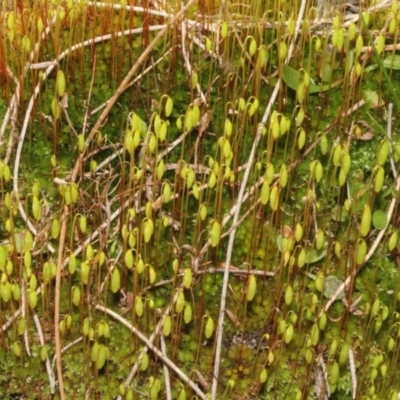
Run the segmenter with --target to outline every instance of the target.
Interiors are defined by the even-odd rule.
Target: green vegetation
[[[400,145],[398,124],[400,79],[399,33],[400,15],[397,1],[367,2],[356,8],[339,4],[335,10],[321,3],[313,7],[306,1],[168,1],[64,1],[3,1],[1,13],[0,62],[0,273],[0,398],[5,399],[228,399],[397,399],[400,391],[399,224],[398,206]]]

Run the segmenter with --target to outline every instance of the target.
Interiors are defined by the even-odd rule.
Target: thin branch
[[[166,392],[166,396],[167,400],[172,400],[171,384],[170,381],[169,370],[166,364],[165,363],[163,367],[164,371],[165,380]],[[167,351],[166,347],[165,340],[163,333],[161,331],[160,336],[161,350],[163,355],[166,357],[167,355]]]
[[[133,332],[139,339],[145,343],[148,348],[152,351],[170,368],[186,383],[193,389],[200,398],[206,400],[206,396],[194,382],[179,368],[166,356],[156,347],[153,344],[150,340],[146,337],[136,328],[118,314],[106,307],[101,305],[96,305],[95,307],[96,309],[106,313],[121,323]]]
[[[46,368],[49,380],[51,394],[55,394],[55,379],[52,368],[50,364],[50,361],[48,356],[47,355],[46,362]],[[39,339],[41,346],[45,345],[44,337],[41,325],[38,317],[36,312],[34,310],[33,315],[33,319],[38,333]]]

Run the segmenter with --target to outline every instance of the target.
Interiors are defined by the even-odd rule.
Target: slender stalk
[[[225,270],[221,296],[220,306],[216,334],[216,344],[212,388],[211,396],[212,400],[217,400],[217,395],[218,384],[221,356],[222,346],[223,326],[225,314],[225,309],[229,278],[230,266],[237,227],[230,232],[225,264]],[[235,226],[239,218],[242,203],[246,187],[254,161],[258,145],[262,137],[262,127],[266,122],[270,114],[273,105],[278,95],[280,87],[280,81],[278,80],[266,109],[255,138],[248,160],[239,192],[236,209],[234,215],[232,224]],[[303,19],[307,1],[302,0],[301,6],[296,25],[296,31],[292,42],[290,46],[286,62],[289,60],[293,51],[294,45],[300,29],[301,22]]]

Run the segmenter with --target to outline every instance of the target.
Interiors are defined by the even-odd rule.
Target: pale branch
[[[223,281],[217,326],[213,376],[212,389],[211,396],[212,400],[216,400],[218,386],[222,347],[223,327],[229,278],[231,260],[236,233],[236,229],[233,229],[229,236],[228,246],[226,254],[225,271]],[[265,125],[277,97],[281,85],[279,80],[278,80],[264,114],[252,146],[250,154],[248,158],[248,163],[244,173],[243,179],[241,184],[237,201],[237,208],[233,217],[233,227],[237,224],[239,217],[242,203],[250,173],[252,167],[254,162],[257,148],[262,136],[261,124]],[[286,63],[290,60],[305,12],[307,1],[302,0],[296,25],[294,36],[289,48]]]

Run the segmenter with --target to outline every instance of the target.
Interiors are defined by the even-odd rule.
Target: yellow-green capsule
[[[26,319],[24,318],[20,318],[17,323],[17,329],[18,335],[23,335],[25,333],[26,327]]]
[[[154,153],[156,149],[158,143],[158,139],[152,132],[150,135],[148,146],[148,150],[149,148],[150,153]]]
[[[96,362],[98,356],[99,344],[97,341],[95,341],[91,349],[91,361]]]
[[[347,178],[347,175],[344,173],[343,168],[340,168],[340,170],[338,178],[338,185],[341,187],[343,187],[346,182]]]
[[[282,188],[286,187],[288,180],[288,173],[287,168],[285,164],[282,164],[280,171],[279,177],[279,181],[280,185]]]
[[[187,303],[184,308],[184,314],[183,319],[184,317],[184,322],[187,324],[191,322],[193,315],[193,311],[190,303]]]
[[[389,251],[393,251],[396,246],[397,246],[398,240],[398,231],[396,230],[394,231],[393,231],[389,238],[388,247]]]
[[[149,363],[149,358],[147,352],[143,352],[142,355],[142,357],[140,365],[140,370],[142,371],[146,371],[148,367]]]
[[[48,346],[44,345],[42,347],[41,345],[40,352],[40,358],[43,363],[47,358],[48,356],[48,352],[47,347]]]
[[[144,266],[144,262],[142,258],[142,257],[139,256],[139,259],[137,263],[136,264],[136,270],[138,274],[139,274],[143,273],[145,265]]]
[[[373,317],[378,314],[378,313],[380,309],[380,305],[381,305],[379,297],[376,297],[371,307],[370,313],[371,317]]]
[[[37,305],[38,299],[37,294],[35,290],[29,290],[28,293],[28,303],[31,309],[35,309],[36,305]]]
[[[314,360],[314,349],[310,348],[307,348],[305,356],[306,362],[309,366]]]
[[[79,134],[78,137],[78,147],[77,145],[79,152],[83,152],[83,151],[85,147],[85,138],[83,134]]]
[[[32,201],[32,212],[35,219],[37,221],[41,218],[42,212],[40,211],[42,211],[41,207],[40,202],[37,196],[33,196]]]
[[[372,216],[371,208],[370,208],[369,204],[365,204],[362,214],[361,219],[359,230],[360,234],[364,237],[367,236],[371,228]]]
[[[397,18],[393,17],[394,18],[391,18],[388,31],[390,32],[388,33],[394,34],[396,30],[397,24]],[[395,3],[394,1],[393,3]]]
[[[259,69],[263,68],[268,61],[269,55],[268,51],[265,45],[261,45],[258,49],[258,54],[257,58],[256,67]]]
[[[329,349],[329,355],[332,357],[334,357],[336,353],[338,346],[338,342],[336,338],[333,338]]]
[[[11,285],[12,296],[15,301],[19,301],[21,297],[21,291],[20,287],[18,283],[15,283]]]
[[[303,228],[301,224],[299,223],[297,223],[295,227],[294,233],[294,237],[296,242],[300,242],[303,237]]]
[[[287,117],[283,116],[282,115],[279,124],[279,131],[280,136],[282,136],[288,132],[290,127],[290,121]]]
[[[318,326],[320,330],[324,330],[326,328],[327,322],[327,316],[325,312],[323,312],[320,317],[318,321]]]
[[[298,268],[302,268],[305,264],[306,260],[306,250],[303,248],[302,247],[298,255],[297,260],[297,264]]]
[[[342,153],[342,148],[340,144],[336,144],[336,145],[333,152],[332,161],[334,166],[337,167],[340,165]]]
[[[24,266],[28,269],[30,269],[32,264],[32,255],[30,251],[26,251],[25,249],[24,254]]]
[[[328,144],[328,140],[326,134],[324,134],[321,136],[320,143],[320,149],[322,154],[325,155],[328,151],[329,146]]]
[[[57,74],[56,82],[57,92],[58,96],[63,96],[64,92],[65,94],[66,84],[66,80],[64,72],[61,70],[59,70]]]
[[[185,299],[184,294],[182,290],[179,290],[178,296],[175,305],[175,309],[176,313],[180,314],[183,311],[185,303]]]
[[[90,325],[90,321],[88,317],[86,317],[83,322],[82,331],[82,332],[84,336],[88,336],[89,335]]]
[[[348,37],[349,41],[355,40],[354,39],[356,34],[356,26],[354,22],[352,20],[348,28]]]
[[[169,336],[170,332],[171,334],[172,322],[171,317],[168,315],[167,315],[164,320],[163,325],[163,335],[165,336]]]
[[[299,82],[297,87],[296,90],[296,98],[299,104],[303,104],[305,98],[306,92],[306,88],[304,82]]]
[[[385,47],[385,38],[382,33],[380,33],[377,39],[376,48],[377,53],[380,54],[382,53]]]
[[[325,239],[324,232],[321,230],[323,229],[318,229],[315,240],[315,246],[317,250],[321,250],[325,243]]]
[[[247,104],[251,104],[250,105],[248,109],[248,113],[249,117],[252,117],[258,109],[259,105],[259,101],[256,97],[252,96],[253,97],[250,97]]]
[[[171,187],[169,183],[170,182],[164,182],[163,185],[163,201],[164,203],[168,203],[170,201],[171,197],[171,191],[172,193]]]
[[[334,251],[337,258],[338,256],[338,259],[341,255],[341,246],[340,242],[336,241],[334,247]]]
[[[257,49],[257,43],[253,36],[249,36],[250,40],[249,46],[248,49],[249,54],[251,57],[256,53]]]
[[[305,128],[300,128],[298,134],[298,142],[297,140],[298,147],[300,150],[304,147],[306,140],[306,133],[304,129]]]
[[[295,119],[296,121],[296,126],[299,127],[301,126],[304,120],[305,116],[305,112],[303,107],[302,106],[300,107]]]
[[[184,271],[183,281],[183,285],[186,289],[190,288],[190,287],[192,283],[193,276],[191,268],[186,268]]]
[[[279,190],[277,185],[276,185],[271,189],[270,196],[270,206],[273,211],[277,211],[277,210],[279,206]]]
[[[221,25],[220,32],[222,40],[223,39],[225,39],[227,37],[229,28],[228,27],[227,23],[224,20]]]
[[[90,260],[93,259],[94,256],[94,252],[92,247],[91,244],[88,244],[86,248],[85,253],[86,260]]]
[[[125,259],[125,264],[128,269],[132,269],[134,264],[134,260],[133,251],[132,249],[128,249],[125,254],[124,261]]]
[[[333,361],[329,372],[329,382],[331,385],[335,385],[338,381],[339,377],[339,366],[337,362],[335,361]]]
[[[265,179],[264,181],[261,188],[260,195],[260,200],[263,205],[265,205],[268,203],[270,195],[270,188],[268,183]]]
[[[166,98],[164,109],[164,112],[167,117],[169,117],[171,115],[173,108],[173,101],[171,97],[167,95]]]
[[[135,311],[137,316],[140,317],[143,315],[144,309],[143,301],[141,297],[140,296],[136,296],[135,299]]]
[[[287,46],[285,42],[283,40],[278,46],[278,53],[279,59],[284,60],[287,54]]]
[[[350,170],[351,166],[351,158],[348,152],[347,151],[343,151],[345,152],[342,152],[341,161],[341,167],[343,171],[343,172],[346,176]]]
[[[348,359],[350,346],[347,342],[343,342],[341,346],[341,349],[339,355],[339,364],[342,365],[343,365],[348,362],[347,361]]]
[[[151,218],[146,218],[146,219],[143,226],[143,234],[145,243],[148,243],[150,240],[153,234],[154,230],[154,224]]]
[[[278,324],[278,333],[282,335],[283,335],[286,329],[286,323],[285,319],[281,319]]]
[[[380,144],[377,153],[377,164],[381,166],[384,165],[388,158],[390,150],[390,144],[388,140],[386,139],[384,139]]]
[[[85,216],[81,215],[79,218],[79,228],[82,233],[86,233],[87,227],[87,220]]]
[[[376,166],[374,171],[374,175],[373,186],[375,193],[379,193],[381,190],[383,186],[385,178],[384,172],[384,168],[381,166]]]
[[[228,138],[232,135],[233,126],[231,120],[227,118],[225,121],[224,128],[224,136]]]
[[[57,239],[59,235],[60,231],[60,226],[59,222],[57,218],[55,218],[52,220],[51,229],[51,235],[53,239]]]
[[[294,334],[294,328],[292,324],[290,322],[288,325],[287,323],[286,329],[284,335],[284,340],[286,344],[289,344],[293,338]]]
[[[207,208],[206,204],[202,204],[200,207],[199,212],[199,214],[201,221],[204,221],[207,216]]]
[[[266,382],[268,376],[267,369],[265,368],[263,368],[260,374],[259,379],[260,383],[262,384]]]
[[[363,46],[363,39],[362,34],[359,34],[356,41],[356,55],[357,57],[361,54]]]
[[[321,162],[318,160],[316,160],[314,175],[317,183],[320,182],[323,176],[323,168]]]
[[[320,37],[319,36],[316,38],[315,45],[315,50],[317,53],[321,50],[322,46],[322,41]]]
[[[361,265],[365,262],[365,258],[367,253],[367,245],[365,241],[366,240],[359,238],[356,244],[355,253],[356,263],[357,265]]]
[[[75,306],[79,306],[81,298],[81,292],[79,287],[78,286],[74,286],[72,289],[72,302]]]
[[[154,284],[156,280],[156,273],[153,267],[151,266],[148,267],[149,282],[150,284]]]
[[[213,170],[210,174],[208,184],[210,188],[211,189],[215,187],[217,180],[216,174],[215,174]]]
[[[73,275],[76,269],[76,264],[77,266],[75,254],[73,253],[71,253],[69,259],[68,265],[68,269],[70,274]]]
[[[209,237],[210,243],[212,247],[216,247],[219,243],[221,234],[221,228],[220,223],[216,220],[214,220],[211,226]]]
[[[81,265],[81,282],[86,285],[87,285],[89,281],[90,271],[91,268],[89,263],[88,261],[84,261]]]
[[[268,163],[266,167],[265,175],[265,179],[269,185],[270,184],[273,182],[274,178],[274,167],[272,163]]]
[[[19,341],[14,341],[11,346],[14,353],[17,357],[20,357],[22,353],[22,347]]]
[[[318,272],[315,279],[315,286],[317,290],[321,293],[323,292],[325,284],[325,278],[323,272]]]
[[[396,343],[393,337],[389,337],[388,343],[387,347],[390,352],[393,351],[394,348]]]
[[[13,264],[13,262],[9,259],[5,260],[4,259],[5,267],[4,265],[0,266],[0,270],[2,270],[4,269],[8,276],[12,275],[14,269]]]
[[[37,279],[35,275],[35,274],[31,273],[33,274],[30,276],[29,284],[29,288],[32,290],[36,290],[37,286]]]
[[[310,336],[311,342],[312,345],[315,346],[319,343],[320,333],[320,332],[319,328],[317,324],[314,324],[312,327]]]
[[[285,303],[286,305],[290,305],[292,303],[293,297],[293,290],[291,285],[287,285],[285,292],[285,297],[284,295]]]
[[[252,301],[255,296],[257,287],[256,277],[254,275],[250,275],[250,277],[249,277],[246,289],[246,296],[248,302]]]
[[[208,340],[213,334],[214,330],[214,323],[213,319],[209,316],[207,318],[207,322],[205,328],[205,336]]]

